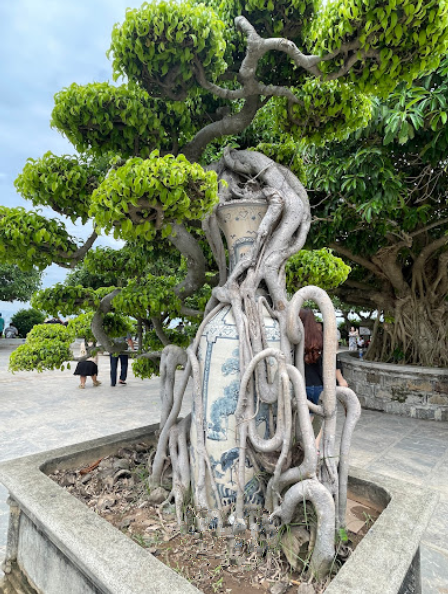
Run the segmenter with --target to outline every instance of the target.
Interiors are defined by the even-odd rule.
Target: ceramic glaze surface
[[[260,224],[267,210],[267,204],[262,202],[252,202],[252,203],[236,201],[219,206],[217,210],[217,218],[220,227],[224,232],[229,252],[229,268],[231,272],[238,261],[246,256],[255,241]]]
[[[198,354],[202,383],[202,396],[204,411],[204,423],[205,445],[211,464],[222,506],[228,506],[236,501],[239,446],[235,415],[238,400],[240,381],[239,348],[239,336],[230,304],[218,312],[205,328],[200,341]],[[218,222],[225,234],[230,258],[231,270],[240,259],[246,257],[256,238],[259,226],[267,210],[266,203],[259,202],[249,203],[233,202],[218,207]],[[246,456],[245,498],[248,503],[263,504],[263,495],[249,459]],[[264,310],[264,322],[266,338],[270,347],[280,348],[280,334],[278,323]],[[268,422],[269,406],[260,402],[256,419],[259,435],[264,438],[269,438]],[[193,407],[190,456],[192,468],[196,470],[196,424],[195,411]],[[207,496],[212,508],[216,506],[207,474]]]
[[[204,412],[205,448],[210,459],[220,499],[223,506],[230,505],[236,501],[236,486],[238,463],[238,439],[235,415],[238,399],[240,380],[239,357],[239,340],[231,306],[226,306],[207,325],[201,338],[198,355],[202,379],[202,393]],[[245,485],[246,501],[257,504],[263,504],[263,495],[254,473],[250,460],[246,457],[246,480]],[[265,312],[264,322],[267,341],[270,347],[280,348],[280,334],[278,323]],[[268,420],[269,406],[260,402],[256,419],[258,432],[262,438],[269,438]],[[195,411],[193,411],[191,456],[194,469],[196,436],[195,423]],[[216,504],[208,482],[207,493],[209,501]]]

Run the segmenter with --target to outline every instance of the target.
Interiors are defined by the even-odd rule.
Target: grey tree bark
[[[336,319],[331,301],[324,291],[316,287],[302,287],[291,300],[286,293],[284,267],[288,258],[303,247],[310,225],[310,212],[306,191],[294,175],[265,156],[254,152],[226,150],[220,163],[214,167],[220,177],[228,182],[220,194],[220,204],[256,199],[267,203],[267,209],[249,253],[238,262],[230,274],[226,270],[224,244],[217,224],[216,211],[204,221],[204,228],[220,270],[220,283],[214,290],[196,338],[187,350],[188,363],[183,350],[168,345],[162,356],[162,420],[157,452],[153,462],[149,484],[155,500],[174,500],[180,525],[186,520],[182,516],[188,481],[195,475],[193,502],[196,509],[198,529],[204,530],[214,518],[220,528],[231,524],[234,535],[247,529],[248,516],[244,495],[247,454],[259,468],[270,468],[270,477],[265,486],[266,494],[265,505],[277,522],[290,523],[301,501],[307,500],[314,506],[318,520],[315,545],[309,569],[320,577],[326,574],[335,556],[335,530],[344,526],[350,441],[360,410],[356,395],[349,389],[336,389]],[[205,445],[205,415],[197,350],[205,327],[221,308],[231,305],[239,336],[239,369],[243,370],[235,415],[237,426],[239,453],[236,507],[231,517],[227,517],[216,498],[216,506],[208,500],[206,484],[214,494],[216,490],[212,468]],[[315,405],[307,400],[304,376],[303,350],[304,336],[299,314],[305,300],[313,300],[321,311],[324,323],[323,376],[324,389],[321,404]],[[176,424],[184,392],[192,378],[196,433],[195,468],[184,469],[189,459],[185,427],[190,420]],[[254,418],[256,408],[262,402],[276,409],[271,434],[267,440],[258,435]],[[280,330],[280,349],[267,348],[262,309],[278,322]],[[346,412],[339,457],[335,450],[336,416],[336,397],[340,400]],[[310,412],[323,420],[322,457],[318,456]],[[163,469],[169,453],[173,470],[173,485],[170,492],[160,491]],[[181,360],[185,368],[178,386],[174,371]],[[276,375],[272,378],[267,370],[266,360],[276,361]],[[297,447],[303,452],[302,461],[296,466],[293,462]]]

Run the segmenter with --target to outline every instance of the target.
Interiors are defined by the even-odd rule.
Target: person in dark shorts
[[[93,386],[96,387],[102,384],[97,380],[98,370],[98,365],[93,361],[91,360],[79,361],[75,370],[74,375],[80,375],[80,382],[79,389],[85,389],[86,385],[86,380],[88,376],[92,376]]]

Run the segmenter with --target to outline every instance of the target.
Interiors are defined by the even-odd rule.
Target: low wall
[[[443,369],[368,362],[346,352],[337,355],[343,366],[343,375],[357,395],[363,408],[387,412],[415,418],[448,421],[448,369]]]

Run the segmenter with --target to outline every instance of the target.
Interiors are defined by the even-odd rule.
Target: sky
[[[58,91],[74,82],[81,84],[92,82],[112,81],[111,65],[105,54],[110,45],[111,33],[113,25],[124,20],[126,8],[139,7],[144,0],[2,0],[0,4],[0,204],[8,207],[21,206],[29,210],[33,207],[15,192],[14,181],[25,165],[27,158],[39,158],[48,150],[58,155],[75,153],[73,147],[59,132],[51,129],[49,124],[54,103],[53,98]],[[67,271],[55,265],[46,270],[43,286],[49,286],[64,279]],[[91,233],[91,226],[73,225],[69,220],[67,230],[76,237],[85,238]],[[18,309],[28,306],[20,303],[6,304],[0,301],[0,309],[7,318]],[[97,245],[116,245],[113,239],[103,237]],[[54,216],[51,210],[43,208],[41,214]]]

